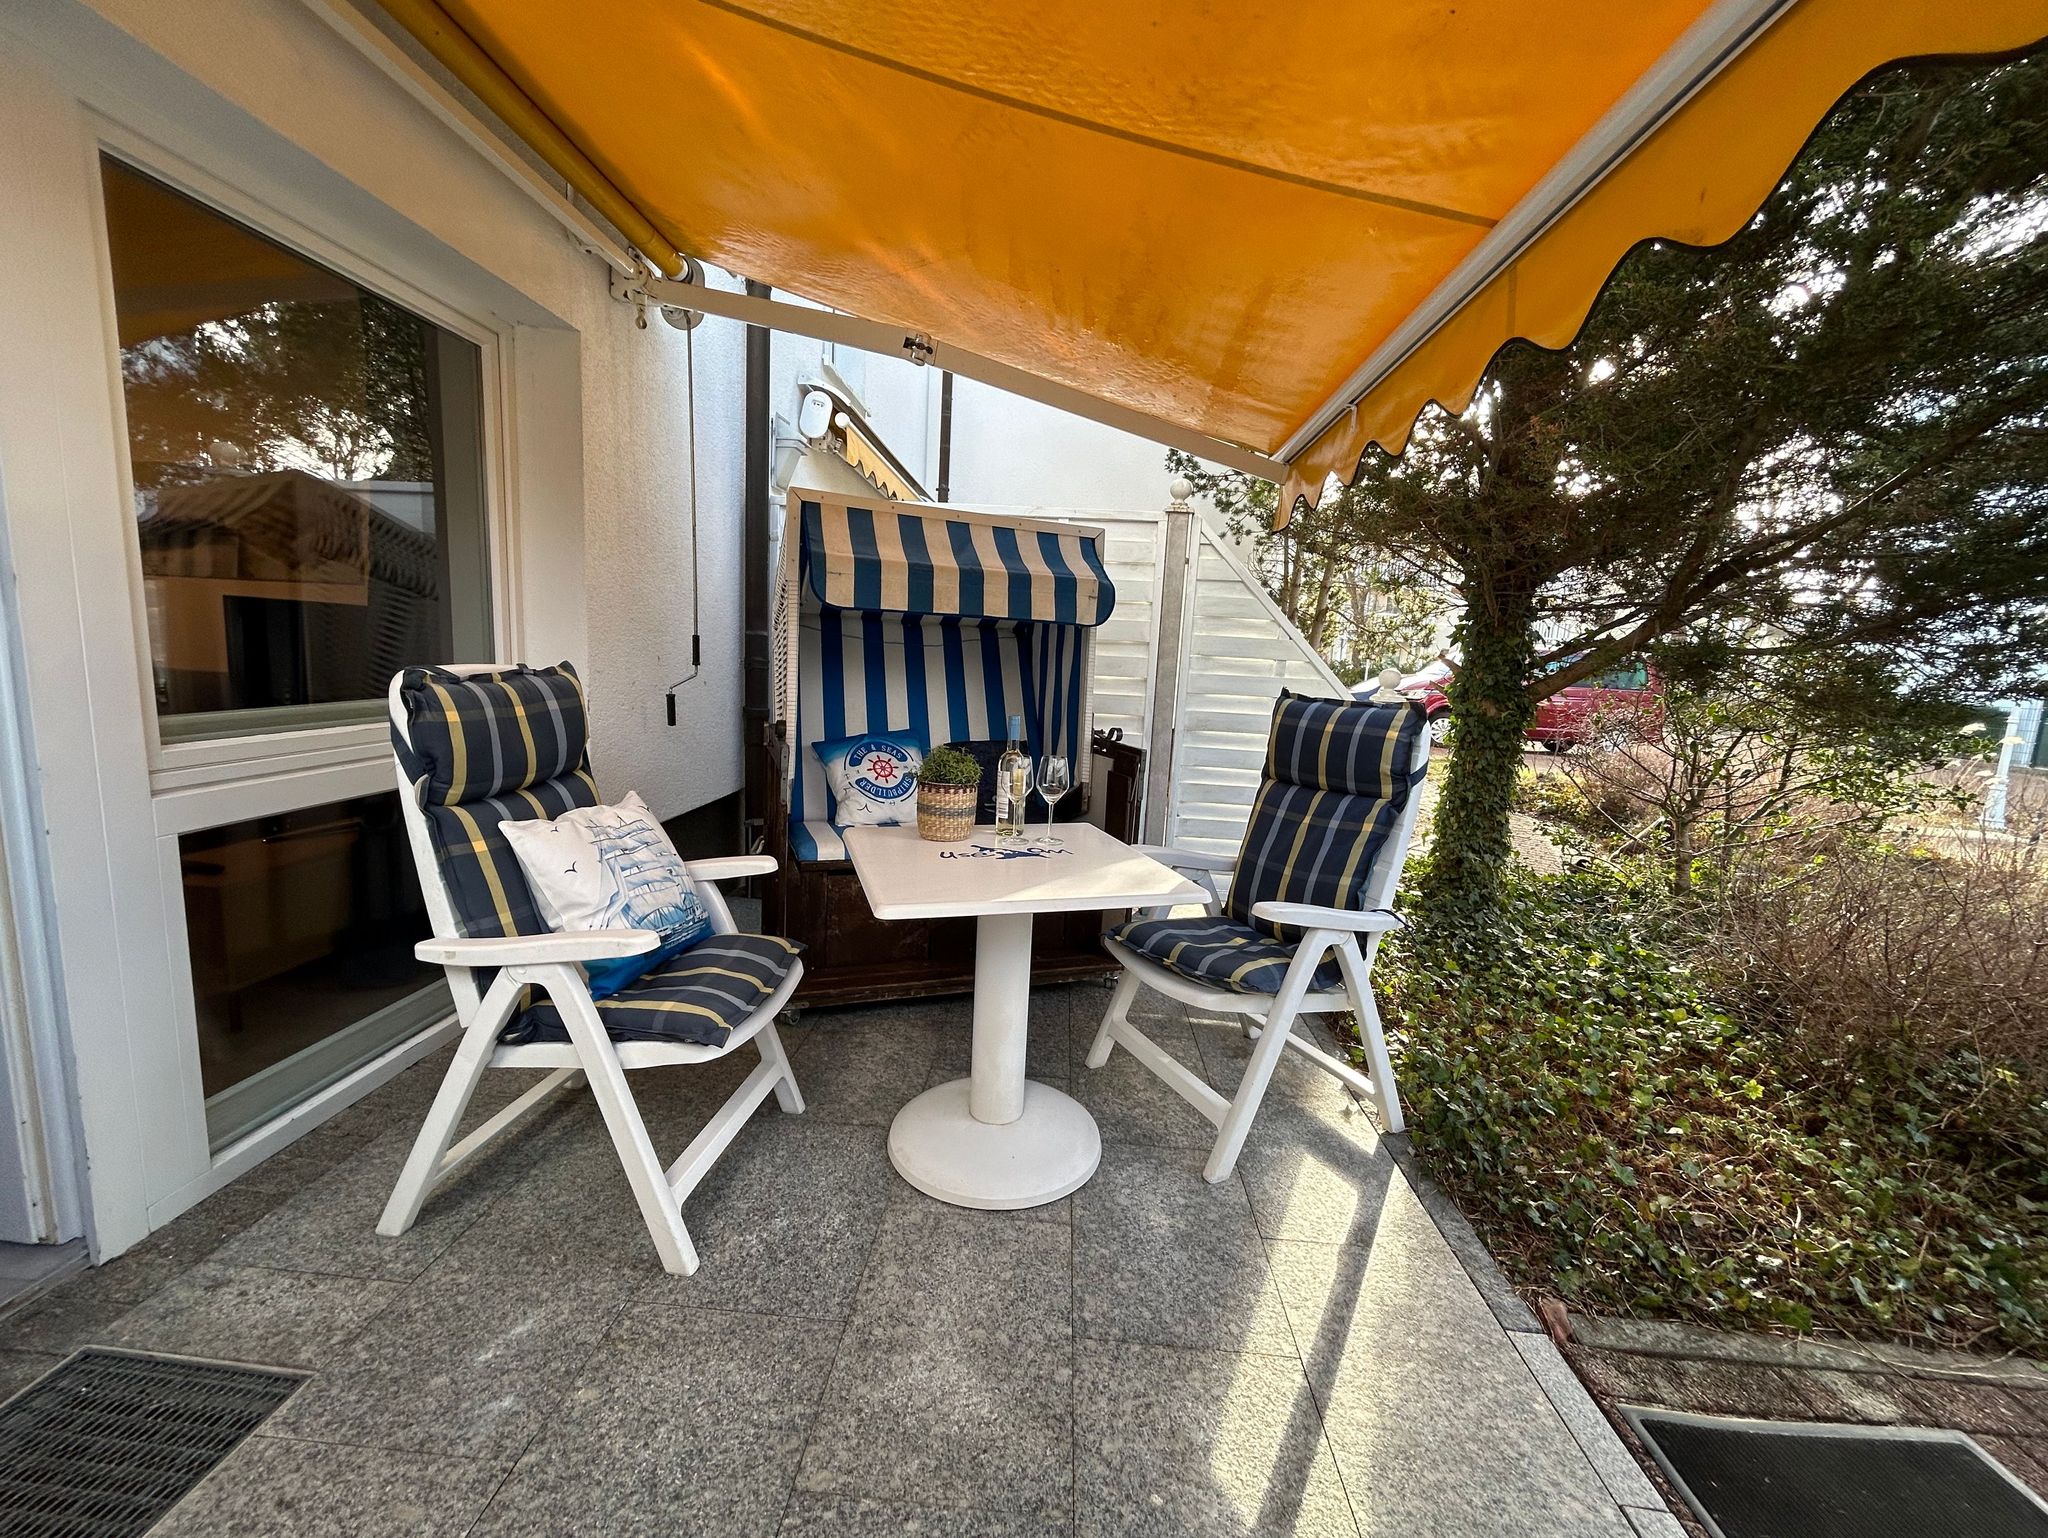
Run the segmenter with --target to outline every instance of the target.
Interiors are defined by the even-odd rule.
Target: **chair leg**
[[[1112,1030],[1113,1024],[1128,1023],[1128,1011],[1141,984],[1136,973],[1125,967],[1121,973],[1086,1060],[1089,1069],[1098,1069],[1106,1064],[1115,1046]]]
[[[1349,937],[1338,949],[1337,956],[1351,1000],[1360,1036],[1366,1051],[1374,1101],[1384,1134],[1400,1134],[1406,1127],[1392,1066],[1370,982],[1370,963],[1358,949],[1356,937]]]
[[[655,1152],[614,1047],[576,967],[553,966],[531,969],[532,980],[542,983],[563,1018],[664,1269],[673,1274],[692,1275],[700,1263],[662,1164]]]
[[[1229,1179],[1284,1048],[1298,1009],[1293,1001],[1276,1000],[1252,1049],[1247,1066],[1222,1122],[1203,1174],[1206,1181],[1216,1184]]]
[[[399,1237],[414,1225],[468,1104],[487,1068],[498,1037],[517,1002],[523,987],[501,971],[487,991],[460,1042],[375,1230],[385,1237]]]
[[[775,1024],[771,1020],[756,1034],[754,1041],[763,1062],[777,1073],[774,1091],[780,1109],[787,1114],[803,1114],[806,1106]]]

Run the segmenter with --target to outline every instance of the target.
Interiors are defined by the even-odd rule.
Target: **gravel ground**
[[[1513,854],[1521,863],[1539,875],[1556,875],[1563,871],[1561,850],[1543,831],[1536,819],[1525,814],[1511,814],[1511,835]],[[1417,836],[1426,836],[1448,761],[1449,754],[1441,749],[1433,756],[1431,776],[1424,781]],[[1558,763],[1554,756],[1540,750],[1524,752],[1524,767],[1548,773]]]

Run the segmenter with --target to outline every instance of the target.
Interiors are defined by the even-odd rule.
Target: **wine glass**
[[[1050,837],[1056,805],[1071,789],[1070,766],[1066,756],[1049,753],[1042,758],[1037,771],[1037,793],[1047,806],[1048,822],[1048,837]]]

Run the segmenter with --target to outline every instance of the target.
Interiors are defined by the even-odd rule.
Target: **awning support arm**
[[[1097,397],[915,332],[831,310],[782,302],[704,285],[654,277],[634,278],[614,273],[611,282],[612,297],[624,303],[712,315],[844,345],[880,355],[904,357],[921,366],[935,366],[1224,465],[1275,481],[1284,480],[1284,465],[1267,456]]]

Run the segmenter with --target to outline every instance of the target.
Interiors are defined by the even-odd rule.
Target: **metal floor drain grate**
[[[1783,1423],[1695,1415],[1623,1406],[1622,1412],[1711,1533],[1720,1538],[1921,1538],[1949,1534],[1980,1538],[2048,1538],[2048,1507],[1964,1433],[1934,1429]]]
[[[68,1359],[0,1408],[0,1532],[11,1538],[119,1538],[144,1532],[289,1397],[303,1379],[300,1375],[263,1369],[102,1350],[84,1350]]]

